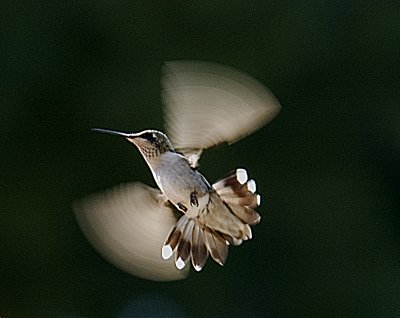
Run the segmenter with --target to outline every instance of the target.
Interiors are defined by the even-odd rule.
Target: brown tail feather
[[[206,243],[208,250],[209,250],[212,257],[218,264],[223,265],[226,261],[228,254],[228,246],[226,241],[221,235],[216,232],[212,232],[208,229],[204,231],[206,239]]]
[[[231,204],[242,206],[246,206],[250,208],[255,208],[259,206],[259,196],[254,194],[248,194],[248,193],[241,197],[231,197],[227,195],[220,195],[226,203]]]
[[[229,202],[225,201],[230,211],[246,224],[254,225],[259,223],[261,218],[259,214],[257,212],[250,208],[246,206],[241,206],[237,204],[229,204],[232,202]]]
[[[185,264],[188,259],[190,255],[191,248],[192,234],[195,220],[191,219],[184,218],[188,219],[184,221],[186,222],[185,227],[183,233],[177,246],[177,249],[175,257],[175,263],[178,269],[181,269],[185,267]],[[182,218],[184,217],[183,215]]]
[[[209,253],[206,244],[206,239],[203,231],[199,226],[195,225],[193,229],[192,237],[191,254],[192,264],[195,269],[195,270],[200,271],[204,266],[207,260]]]
[[[182,216],[178,221],[173,229],[170,233],[165,243],[164,242],[164,246],[169,246],[171,250],[171,253],[176,248],[179,242],[181,237],[182,237],[183,231],[186,225],[186,221]],[[169,259],[171,255],[168,257],[163,255],[164,260],[165,259]]]

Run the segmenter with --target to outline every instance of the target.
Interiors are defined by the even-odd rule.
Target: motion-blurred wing
[[[258,81],[245,74],[231,68],[213,63],[193,61],[173,61],[165,63],[162,81],[165,125],[166,132],[175,148],[189,157],[191,162],[196,164],[202,150],[224,142],[233,143],[250,134],[274,118],[280,110],[280,104],[270,91]]]
[[[161,192],[140,183],[120,185],[104,193],[92,195],[74,205],[75,214],[79,224],[87,238],[100,254],[117,267],[133,275],[146,279],[160,281],[166,281],[183,279],[187,276],[188,270],[178,270],[172,260],[163,260],[161,256],[162,246],[169,233],[176,223],[177,219],[172,208],[158,202]]]

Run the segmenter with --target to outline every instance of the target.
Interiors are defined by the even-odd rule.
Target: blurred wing
[[[203,149],[225,142],[231,144],[250,134],[264,125],[275,117],[280,109],[280,104],[270,91],[258,81],[245,74],[231,68],[213,63],[193,61],[174,61],[165,63],[162,81],[165,125],[166,131],[174,147],[188,157],[192,162],[197,163]]]
[[[133,275],[146,279],[158,281],[166,281],[184,279],[188,274],[188,270],[178,270],[172,260],[163,260],[161,256],[162,246],[169,233],[176,223],[177,219],[174,214],[174,210],[158,202],[161,192],[140,183],[119,185],[103,194],[96,194],[88,197],[74,205],[75,215],[82,230],[87,238],[100,254],[117,267]]]

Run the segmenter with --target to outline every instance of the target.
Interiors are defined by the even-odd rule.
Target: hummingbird
[[[104,196],[88,199],[75,210],[81,227],[98,250],[112,262],[135,275],[152,280],[166,280],[179,279],[186,275],[188,262],[197,271],[201,271],[210,257],[220,265],[225,265],[229,246],[237,246],[252,238],[252,227],[260,222],[261,217],[255,209],[261,205],[261,197],[256,191],[256,184],[244,168],[238,168],[211,184],[199,170],[199,160],[204,150],[225,142],[231,144],[254,132],[276,116],[280,110],[280,104],[271,92],[262,84],[248,75],[229,67],[210,62],[188,61],[172,61],[164,64],[162,80],[162,93],[166,134],[158,130],[148,129],[138,132],[126,132],[93,127],[94,131],[124,138],[137,148],[151,172],[158,189],[139,183],[118,187]],[[161,269],[161,261],[167,261],[168,267]],[[101,239],[105,235],[109,235],[108,239]],[[119,233],[117,222],[121,227]]]

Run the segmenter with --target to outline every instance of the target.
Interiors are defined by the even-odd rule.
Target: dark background
[[[60,1],[2,1],[0,11],[0,130],[1,134],[0,273],[0,314],[2,318],[25,317],[166,317],[400,317],[399,183],[400,177],[400,10],[397,1],[199,1]],[[250,137],[230,147],[224,145],[206,152],[201,162],[201,171],[212,181],[236,167],[245,166],[256,180],[263,196],[262,223],[254,228],[254,239],[231,251],[224,269],[210,261],[201,273],[193,273],[184,281],[161,283],[145,281],[126,274],[103,260],[87,242],[77,226],[71,207],[73,200],[122,182],[140,180],[154,186],[151,175],[139,153],[127,142],[89,132],[93,126],[136,131],[146,128],[163,129],[159,82],[163,61],[177,59],[193,59],[219,62],[247,72],[267,85],[281,101],[282,111],[274,121]]]

